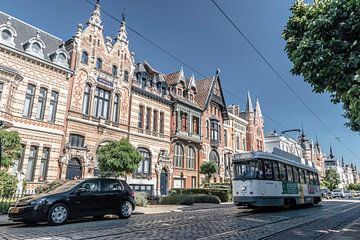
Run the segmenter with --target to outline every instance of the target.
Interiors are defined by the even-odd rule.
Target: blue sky
[[[258,97],[265,117],[265,132],[303,127],[306,135],[314,139],[318,138],[323,151],[329,152],[330,143],[337,157],[344,157],[345,162],[352,162],[360,166],[360,136],[344,127],[345,120],[342,116],[342,106],[331,104],[329,94],[314,94],[310,86],[303,82],[302,78],[290,75],[291,64],[284,51],[285,42],[280,36],[290,14],[289,9],[294,1],[238,0],[217,1],[220,6],[267,59],[320,118],[355,154],[351,153],[338,142],[315,118],[286,87],[264,63],[209,0],[152,0],[103,0],[99,2],[103,9],[119,19],[126,8],[127,24],[131,27],[205,75],[214,75],[217,68],[221,68],[221,79],[227,104],[238,103],[243,110],[245,106],[246,92],[250,91],[253,101]],[[85,0],[38,0],[34,1],[20,0],[3,0],[1,6],[1,10],[65,40],[73,36],[79,23],[85,24],[94,8]],[[146,60],[155,68],[164,73],[168,73],[178,70],[182,65],[132,32],[128,31],[131,51],[135,52],[136,61]],[[114,38],[119,28],[119,23],[102,13],[102,17],[105,34]],[[186,76],[193,74],[198,80],[202,76],[184,66]]]

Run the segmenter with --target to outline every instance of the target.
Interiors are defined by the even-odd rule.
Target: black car
[[[52,225],[59,225],[65,223],[68,219],[72,219],[87,216],[93,216],[96,218],[101,218],[107,214],[113,214],[117,215],[121,218],[129,218],[135,208],[134,192],[130,188],[125,181],[116,179],[102,178],[93,178],[84,180],[71,180],[45,194],[23,198],[16,202],[15,206],[10,208],[8,214],[10,220],[28,223],[46,221]]]

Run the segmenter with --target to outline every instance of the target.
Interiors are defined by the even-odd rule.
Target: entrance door
[[[75,177],[79,179],[80,178],[82,177],[82,169],[81,164],[78,159],[73,158],[73,159],[70,160],[67,167],[66,179],[70,179],[69,180],[76,178]]]
[[[163,168],[161,172],[160,179],[160,194],[162,195],[166,195],[167,193],[168,177],[167,171]]]

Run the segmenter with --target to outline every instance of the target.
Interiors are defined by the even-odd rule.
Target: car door
[[[72,204],[77,216],[89,216],[93,215],[97,213],[101,210],[100,193],[100,180],[96,179],[92,179],[84,181],[81,185],[80,183],[79,187],[76,190],[72,198]]]
[[[114,179],[103,179],[102,182],[102,190],[101,199],[104,203],[103,208],[103,210],[107,213],[117,212],[119,206],[122,201],[122,196],[124,191],[124,187],[122,185],[118,180]]]

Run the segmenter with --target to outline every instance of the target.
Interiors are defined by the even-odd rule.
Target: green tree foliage
[[[5,170],[1,170],[3,171],[0,171],[0,197],[7,197],[11,196],[16,192],[17,186],[17,181],[16,177],[10,174]]]
[[[347,188],[349,190],[351,190],[360,191],[360,184],[349,184]]]
[[[12,165],[14,160],[19,159],[21,154],[21,139],[18,133],[14,131],[5,131],[4,129],[0,129],[1,140],[2,146],[2,152],[1,167],[8,168]]]
[[[327,169],[325,172],[325,176],[321,184],[321,185],[326,187],[331,191],[336,188],[337,188],[340,183],[340,177],[338,173],[333,169]]]
[[[204,162],[200,167],[200,173],[205,175],[206,177],[206,181],[209,185],[210,184],[210,180],[212,176],[212,175],[216,173],[218,169],[218,167],[215,161],[206,161],[208,162]]]
[[[105,145],[100,147],[97,153],[98,157],[100,171],[101,175],[106,176],[125,176],[129,173],[133,173],[138,167],[140,162],[144,159],[137,149],[133,147],[129,141],[125,137],[119,141],[111,141]]]
[[[356,0],[315,0],[313,4],[306,4],[301,0],[297,0],[291,8],[292,14],[283,32],[283,37],[286,41],[286,45],[285,49],[293,65],[292,73],[296,75],[302,75],[305,81],[309,83],[317,93],[329,92],[333,103],[343,103],[344,115],[349,121],[345,125],[354,131],[360,131],[360,1]]]

